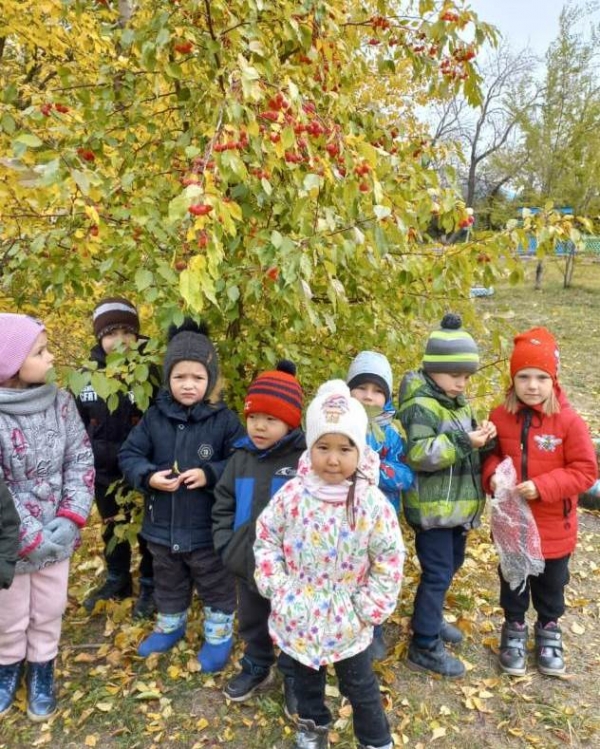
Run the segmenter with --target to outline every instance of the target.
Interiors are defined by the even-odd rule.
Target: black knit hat
[[[206,367],[208,378],[208,382],[205,399],[209,396],[216,384],[218,377],[218,356],[215,348],[208,336],[208,327],[203,323],[198,324],[190,318],[186,318],[181,326],[171,325],[168,332],[168,343],[163,365],[163,372],[164,382],[168,385],[172,368],[180,361],[193,361],[202,363]]]
[[[140,323],[137,311],[134,305],[126,299],[121,297],[108,297],[101,300],[96,306],[92,314],[94,334],[99,341],[106,335],[117,329],[121,328],[138,336],[140,329]]]
[[[456,314],[446,314],[441,322],[440,329],[433,331],[428,339],[422,365],[423,370],[430,373],[473,373],[478,369],[479,363],[478,347],[471,335],[462,328],[462,318]]]

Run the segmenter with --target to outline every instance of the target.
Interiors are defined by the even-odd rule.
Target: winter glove
[[[51,539],[46,530],[43,531],[41,542],[31,551],[27,554],[26,559],[30,562],[37,566],[56,557],[59,552],[62,551],[62,547]]]
[[[62,549],[66,547],[70,547],[77,537],[78,529],[77,525],[70,519],[63,517],[54,517],[44,528],[44,537],[47,537],[50,541],[58,546]]]

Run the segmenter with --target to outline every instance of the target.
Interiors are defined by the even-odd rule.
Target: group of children
[[[139,597],[133,612],[138,616],[156,615],[153,631],[139,645],[140,656],[169,651],[184,635],[194,588],[204,605],[204,640],[197,657],[204,672],[222,671],[233,648],[234,614],[244,649],[240,670],[223,688],[228,699],[241,702],[270,683],[275,662],[282,674],[286,714],[297,717],[296,748],[326,748],[331,715],[325,703],[326,667],[333,664],[343,694],[352,704],[355,733],[361,748],[382,749],[393,745],[372,663],[387,655],[381,626],[397,606],[405,553],[397,516],[401,508],[413,532],[422,574],[415,594],[407,664],[412,668],[452,678],[464,675],[464,665],[445,645],[462,641],[462,631],[443,619],[444,598],[465,557],[467,532],[479,524],[487,494],[494,494],[496,467],[509,455],[519,476],[515,491],[529,504],[541,537],[545,570],[515,592],[500,573],[500,604],[504,612],[499,655],[500,669],[514,675],[525,673],[527,637],[525,617],[531,601],[536,611],[536,663],[542,674],[564,674],[561,627],[569,560],[577,539],[577,496],[593,484],[598,472],[594,450],[585,424],[569,404],[558,383],[558,352],[555,339],[542,327],[517,335],[510,362],[512,383],[504,402],[478,425],[465,396],[467,380],[479,367],[478,347],[457,316],[448,314],[428,339],[420,370],[407,373],[401,383],[398,414],[406,442],[394,420],[392,368],[384,355],[364,350],[352,361],[345,380],[331,380],[320,387],[307,409],[302,431],[303,395],[293,363],[285,361],[253,379],[244,402],[245,427],[222,400],[217,352],[205,328],[190,321],[170,330],[160,389],[143,416],[127,395],[111,413],[90,386],[78,396],[79,418],[74,398],[44,381],[52,363],[43,324],[24,315],[0,314],[0,501],[0,715],[11,707],[24,669],[27,674],[28,716],[45,721],[56,709],[53,669],[66,597],[69,561],[94,496],[105,527],[107,580],[83,602],[90,612],[99,601],[132,594],[131,547],[114,535],[117,523],[128,522],[129,512],[115,501],[115,481],[120,477],[144,496]],[[126,347],[139,340],[139,318],[128,300],[113,297],[100,302],[93,315],[97,344],[91,354],[100,367],[117,344]]]

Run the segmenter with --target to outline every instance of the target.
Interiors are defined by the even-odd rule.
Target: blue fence
[[[582,253],[588,255],[600,256],[600,237],[588,236],[583,239],[585,245]],[[575,249],[573,242],[568,240],[556,243],[555,254],[558,256],[565,256],[573,253]],[[524,248],[520,245],[518,249],[518,254],[530,256],[535,255],[537,250],[537,239],[534,237],[530,237],[527,248]]]

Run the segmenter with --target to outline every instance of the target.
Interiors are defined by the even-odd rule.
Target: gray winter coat
[[[19,560],[16,567],[16,574],[28,573],[47,565],[69,558],[79,543],[79,537],[57,554],[36,566],[26,556],[41,543],[43,527],[58,515],[70,519],[80,528],[85,524],[93,501],[94,481],[94,462],[90,443],[72,396],[51,383],[26,389],[14,389],[0,388],[0,476],[9,488],[21,521],[19,540]]]

